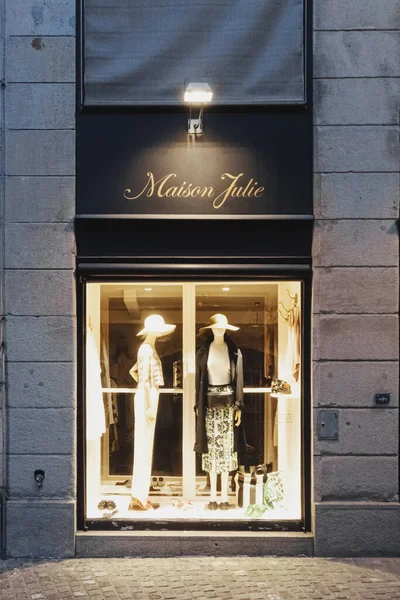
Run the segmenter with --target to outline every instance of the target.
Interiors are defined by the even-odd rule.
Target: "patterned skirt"
[[[238,463],[237,452],[233,452],[234,446],[234,407],[228,408],[207,408],[206,413],[206,431],[208,447],[208,452],[202,455],[202,470],[208,472],[225,473],[238,469]]]

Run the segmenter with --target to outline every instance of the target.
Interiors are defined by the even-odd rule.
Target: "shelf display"
[[[301,285],[294,281],[182,283],[145,281],[136,283],[87,283],[86,403],[86,518],[91,520],[138,521],[189,519],[210,521],[227,520],[300,520],[302,515],[301,492]]]

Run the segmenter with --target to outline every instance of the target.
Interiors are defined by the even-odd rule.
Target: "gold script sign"
[[[147,172],[147,182],[141,191],[137,195],[132,195],[132,190],[128,188],[124,190],[124,197],[129,200],[135,200],[142,197],[175,198],[194,198],[198,197],[207,198],[213,198],[213,207],[217,209],[221,208],[229,198],[258,198],[264,193],[264,187],[259,186],[258,182],[252,178],[244,184],[243,178],[244,174],[240,173],[236,175],[228,173],[221,174],[221,180],[226,181],[228,185],[222,192],[217,195],[213,186],[197,186],[192,183],[184,181],[179,185],[172,185],[177,175],[176,173],[171,173],[164,176],[156,181],[153,172]]]

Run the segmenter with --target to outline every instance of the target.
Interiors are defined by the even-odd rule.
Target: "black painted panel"
[[[136,214],[159,215],[308,215],[312,215],[312,131],[310,115],[307,111],[282,112],[244,112],[211,110],[204,115],[204,134],[195,139],[187,134],[188,111],[182,110],[161,113],[156,111],[131,114],[82,114],[77,116],[77,213],[89,215],[131,215]]]

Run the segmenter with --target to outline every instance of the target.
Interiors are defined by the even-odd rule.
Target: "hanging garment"
[[[112,387],[111,380],[109,365],[109,358],[105,341],[104,337],[102,335],[101,339],[102,361],[103,370],[102,371],[104,377],[105,383],[105,387],[110,388]],[[104,400],[106,416],[107,426],[108,427],[114,423],[113,402],[112,394],[108,392],[104,394]]]
[[[102,434],[106,431],[105,415],[101,379],[101,371],[99,358],[96,341],[93,333],[89,327],[86,342],[86,361],[87,365],[86,378],[86,430],[87,440],[94,440],[100,438]]]
[[[298,382],[300,374],[301,339],[300,309],[297,305],[288,313],[288,355],[291,375],[294,381]]]

